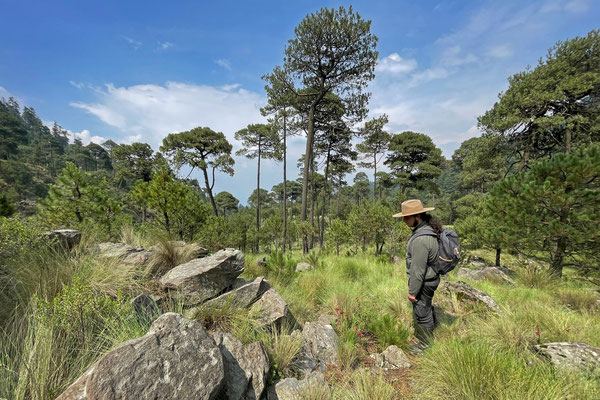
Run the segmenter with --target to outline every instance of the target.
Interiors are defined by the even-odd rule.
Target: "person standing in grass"
[[[439,255],[438,240],[443,228],[441,222],[426,212],[434,210],[434,208],[424,208],[420,200],[412,199],[402,203],[400,212],[392,217],[402,218],[404,223],[412,229],[412,235],[407,244],[406,257],[406,272],[408,276],[408,299],[412,302],[415,327],[415,335],[420,342],[415,346],[411,349],[414,353],[421,351],[429,344],[433,337],[433,332],[435,325],[435,314],[432,302],[434,294],[440,282],[440,278],[434,268]]]

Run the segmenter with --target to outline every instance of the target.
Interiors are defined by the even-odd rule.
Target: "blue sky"
[[[388,113],[390,121],[386,128],[393,133],[411,130],[429,134],[447,157],[467,138],[478,135],[476,118],[492,106],[499,92],[507,88],[507,77],[537,62],[554,43],[600,28],[600,2],[592,0],[492,1],[381,1],[327,2],[238,1],[209,2],[191,1],[54,1],[0,0],[0,25],[3,31],[0,46],[0,97],[14,96],[22,104],[34,107],[41,119],[49,123],[54,120],[84,141],[148,142],[156,151],[165,135],[199,126],[206,126],[224,132],[237,150],[233,134],[248,124],[263,121],[258,110],[266,101],[261,76],[281,64],[286,43],[302,18],[324,6],[352,5],[364,18],[372,20],[372,31],[379,37],[378,50],[381,57],[371,86],[371,116]],[[235,177],[217,176],[216,191],[228,190],[245,203],[255,185],[255,161],[237,157]],[[261,186],[268,188],[281,181],[281,167],[266,161]],[[289,159],[294,160],[304,151],[304,139],[299,137],[292,140]],[[296,173],[292,162],[287,175],[293,178]]]

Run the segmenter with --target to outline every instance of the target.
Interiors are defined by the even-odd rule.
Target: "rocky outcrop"
[[[312,270],[313,268],[311,264],[305,262],[301,262],[296,265],[296,272],[303,272]]]
[[[265,389],[266,385],[269,368],[269,360],[263,344],[260,342],[251,343],[244,346],[239,340],[229,333],[219,331],[212,334],[212,335],[220,349],[223,356],[225,372],[225,379],[223,392],[227,399],[233,400],[260,399]]]
[[[258,277],[252,281],[234,282],[232,290],[216,298],[210,300],[202,304],[208,307],[218,307],[229,303],[238,307],[248,307],[257,301],[265,292],[271,288],[270,283],[262,277]]]
[[[298,381],[296,378],[287,378],[277,382],[275,385],[269,388],[267,399],[270,400],[297,400],[301,398],[304,398],[303,395],[310,391],[311,393],[318,391],[321,393],[328,393],[329,389],[322,372],[312,372],[303,379]],[[316,398],[328,398],[324,396]]]
[[[396,370],[401,369],[410,368],[412,365],[409,359],[403,351],[395,345],[391,345],[385,350],[381,353],[373,354],[369,356],[374,360],[374,366],[382,369],[386,371],[389,370]]]
[[[489,294],[474,288],[462,281],[454,282],[445,281],[440,284],[439,289],[440,292],[449,296],[453,294],[456,295],[457,299],[462,302],[469,302],[482,305],[488,309],[501,315],[502,312],[498,305]]]
[[[585,343],[575,342],[557,342],[553,343],[547,343],[535,346],[535,349],[541,354],[548,358],[552,364],[559,368],[574,370],[585,370],[595,368],[600,368],[600,348],[591,346]]]
[[[311,356],[318,362],[337,365],[338,363],[338,337],[335,331],[331,325],[318,322],[308,322],[304,324],[304,328],[302,333],[303,339],[306,344]]]
[[[289,309],[288,305],[275,289],[271,288],[265,292],[257,302],[252,305],[251,310],[258,313],[258,320],[260,324],[268,328],[273,327],[277,329],[280,329],[282,325],[292,326],[296,325],[296,321]]]
[[[456,275],[458,278],[467,279],[474,280],[472,281],[489,280],[495,282],[503,282],[514,286],[515,282],[509,276],[500,269],[495,267],[484,267],[486,266],[476,269],[464,268],[459,268]]]
[[[244,270],[244,256],[239,250],[231,249],[226,249],[204,258],[196,259],[176,267],[167,272],[161,279],[161,284],[164,289],[186,305],[196,305],[219,294],[225,289],[232,285],[235,280]]]
[[[69,229],[59,229],[57,230],[47,231],[43,233],[44,237],[50,241],[57,244],[62,247],[70,250],[81,241],[81,232],[77,230]]]
[[[125,342],[101,358],[94,364],[60,396],[57,400],[128,399],[216,399],[222,388],[225,374],[222,353],[213,339],[199,322],[186,319],[176,313],[165,313],[153,323],[145,336]]]
[[[115,258],[119,259],[121,263],[128,265],[146,265],[154,253],[152,250],[148,250],[143,247],[137,246],[132,246],[125,243],[115,243],[107,242],[105,243],[101,243],[96,246],[95,251],[100,257],[109,258]]]

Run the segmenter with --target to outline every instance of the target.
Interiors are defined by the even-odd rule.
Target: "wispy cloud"
[[[234,133],[252,123],[266,122],[259,109],[266,103],[265,95],[247,90],[236,84],[223,87],[174,82],[168,82],[164,85],[156,85],[152,84],[123,87],[107,84],[103,92],[91,92],[98,98],[93,102],[72,102],[71,106],[93,115],[117,131],[113,138],[117,142],[128,142],[140,141],[148,143],[157,151],[164,137],[170,133],[185,131],[198,126],[207,126],[214,130],[223,132],[236,151],[242,145],[234,139]],[[227,190],[244,202],[253,190],[256,170],[252,168],[241,168],[242,163],[247,163],[243,157],[234,157],[236,161],[236,171],[234,177],[218,174],[215,191]],[[264,187],[269,188],[281,181],[280,165],[270,160],[265,160],[265,170],[274,171],[264,177]],[[304,142],[300,137],[290,141],[289,150],[289,160],[298,158],[304,149]],[[295,172],[288,166],[288,173],[292,176]]]
[[[4,87],[0,86],[0,98],[4,98],[3,97],[7,99],[11,96],[10,94]]]
[[[83,145],[87,145],[91,142],[97,144],[101,144],[107,140],[106,138],[99,136],[91,134],[89,130],[85,129],[80,132],[74,132],[67,130],[68,137],[71,143],[76,139],[80,139]]]
[[[219,59],[215,60],[215,63],[220,66],[229,71],[233,70],[232,69],[231,65],[229,60],[225,59]]]
[[[82,82],[76,82],[70,79],[69,84],[78,89],[83,89],[81,88],[87,87],[85,86],[87,85]]]
[[[406,74],[416,69],[417,67],[417,61],[414,59],[405,59],[401,57],[398,53],[393,53],[378,61],[376,69],[379,72],[395,74]]]
[[[485,53],[486,56],[499,59],[504,59],[513,56],[513,49],[507,44],[503,44],[499,45],[496,45],[489,48]]]
[[[136,50],[140,48],[142,46],[142,42],[139,41],[127,36],[122,36],[123,39]]]
[[[174,44],[168,41],[162,42],[159,41],[157,44],[157,50],[166,50],[174,46]]]

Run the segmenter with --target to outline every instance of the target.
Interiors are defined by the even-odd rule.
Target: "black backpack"
[[[438,239],[439,251],[439,256],[437,264],[433,267],[436,274],[444,275],[453,270],[460,260],[461,250],[457,233],[450,229],[444,228],[441,233]],[[412,239],[421,236],[438,236],[431,230],[426,229],[418,232],[414,235]]]

